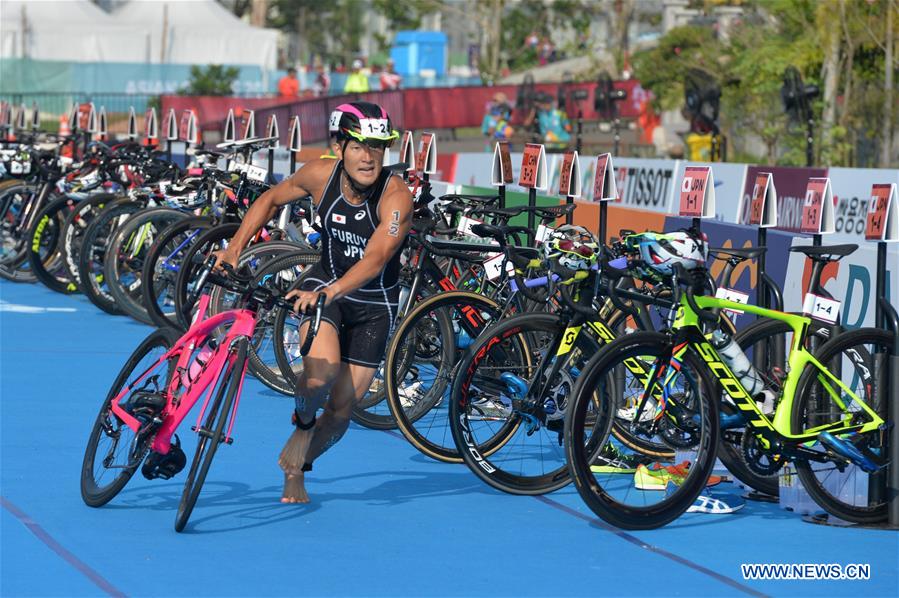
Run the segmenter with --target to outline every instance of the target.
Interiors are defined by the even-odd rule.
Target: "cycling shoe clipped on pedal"
[[[175,435],[168,454],[163,454],[151,451],[146,458],[141,470],[142,474],[146,479],[151,480],[159,478],[166,480],[170,479],[182,470],[186,464],[186,456],[180,445],[180,439]]]
[[[831,450],[835,453],[861,468],[864,472],[872,473],[880,469],[880,465],[864,454],[853,444],[849,440],[845,440],[837,437],[828,432],[824,431],[819,434],[818,439],[820,443]]]

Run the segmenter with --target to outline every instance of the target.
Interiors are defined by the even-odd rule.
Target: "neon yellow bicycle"
[[[886,410],[888,387],[885,358],[894,340],[886,331],[868,328],[844,333],[821,346],[813,355],[805,342],[812,319],[708,296],[708,272],[701,266],[688,271],[678,263],[671,267],[677,310],[668,332],[636,332],[609,343],[589,361],[577,383],[564,431],[566,456],[580,495],[599,518],[626,529],[649,529],[664,526],[689,509],[706,486],[721,481],[711,475],[721,428],[744,427],[743,453],[756,467],[774,473],[791,460],[808,494],[827,512],[846,521],[870,524],[885,520],[887,513],[884,486],[888,461]],[[745,373],[735,374],[721,344],[703,334],[717,325],[721,309],[739,310],[773,320],[772,333],[791,335],[787,374],[778,388],[765,389],[777,395],[776,409],[770,412],[747,389]],[[598,467],[584,447],[591,445],[589,434],[607,434],[612,422],[585,425],[588,418],[614,418],[623,404],[637,404],[627,428],[632,436],[672,447],[674,459],[635,452],[635,469]],[[603,271],[610,276],[632,276],[648,270],[646,263],[633,258],[623,270],[608,266]],[[719,417],[719,401],[730,401],[738,415]],[[610,408],[596,410],[597,397]]]

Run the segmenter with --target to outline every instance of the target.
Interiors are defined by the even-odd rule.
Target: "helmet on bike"
[[[548,261],[556,261],[563,267],[572,271],[589,270],[599,257],[599,246],[594,236],[585,228],[572,225],[564,225],[552,231],[544,243],[544,255]]]
[[[708,249],[703,239],[688,231],[678,231],[670,233],[658,233],[648,232],[628,236],[625,240],[626,244],[632,249],[639,252],[644,267],[657,275],[670,276],[674,274],[674,268],[676,264],[682,265],[685,270],[690,271],[705,265]]]
[[[353,102],[339,105],[331,114],[329,121],[329,134],[335,137],[338,142],[356,141],[374,148],[385,148],[390,146],[394,140],[400,137],[398,131],[394,130],[389,116],[383,108],[376,104],[365,102]]]

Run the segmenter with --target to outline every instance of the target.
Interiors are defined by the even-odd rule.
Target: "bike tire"
[[[203,486],[219,444],[225,441],[224,430],[245,372],[248,342],[245,338],[240,338],[237,343],[234,360],[228,360],[228,364],[221,376],[215,396],[207,407],[206,419],[201,429],[207,434],[198,433],[198,441],[197,448],[193,457],[177,512],[174,527],[177,532],[182,532],[186,526]]]
[[[68,217],[76,207],[78,200],[72,197],[65,196],[55,200],[45,207],[37,216],[34,224],[27,233],[30,268],[38,281],[51,290],[63,294],[79,293],[79,288],[65,266],[63,255],[63,228]]]
[[[110,404],[129,380],[136,369],[153,350],[160,349],[163,353],[171,348],[178,339],[174,331],[167,329],[155,331],[143,340],[128,359],[116,378],[102,404],[89,436],[83,460],[80,480],[81,496],[86,505],[93,507],[99,507],[109,502],[124,488],[149,451],[153,436],[145,437],[133,453],[137,456],[130,460],[109,483],[100,486],[95,478],[94,471],[98,447],[104,427],[110,414]],[[166,382],[174,370],[166,376]],[[126,430],[131,430],[125,426],[121,426]]]

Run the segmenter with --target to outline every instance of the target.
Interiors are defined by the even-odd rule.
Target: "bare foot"
[[[282,503],[291,504],[302,504],[309,503],[310,499],[304,487],[304,473],[300,472],[296,474],[285,473],[284,489],[281,500]]]
[[[284,492],[282,496],[281,503],[309,503],[309,498],[304,487],[304,474],[302,470],[313,434],[314,429],[304,430],[299,428],[295,428],[281,452],[278,463],[285,474]]]

